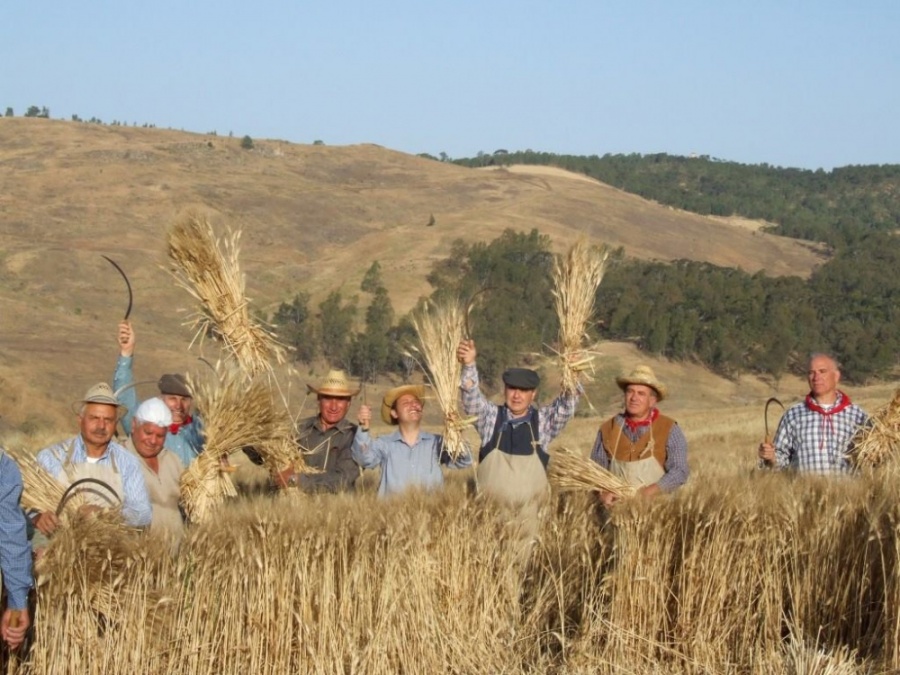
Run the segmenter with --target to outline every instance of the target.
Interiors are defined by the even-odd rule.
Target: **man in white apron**
[[[458,347],[457,357],[463,365],[461,376],[462,407],[466,415],[478,415],[476,426],[482,441],[477,472],[478,491],[536,515],[537,506],[546,499],[549,491],[546,469],[549,458],[547,447],[574,414],[579,395],[562,392],[550,404],[537,408],[533,405],[540,379],[534,370],[513,367],[503,373],[505,403],[501,406],[490,402],[480,390],[476,361],[477,352],[473,340],[463,340]]]
[[[86,498],[88,508],[120,508],[125,522],[136,527],[148,526],[151,522],[152,510],[138,460],[123,447],[112,441],[118,418],[120,405],[109,384],[101,383],[92,387],[81,401],[82,405],[78,416],[80,431],[78,435],[42,450],[36,456],[37,462],[61,483],[68,486],[82,479],[89,479],[82,484],[85,489],[79,492]],[[48,511],[32,516],[32,521],[39,532],[48,536],[60,525],[56,514]]]
[[[655,405],[667,396],[667,389],[657,378],[649,366],[639,365],[630,374],[619,377],[615,380],[624,393],[624,410],[602,424],[599,429],[591,455],[592,460],[634,486],[639,486],[641,495],[650,496],[672,491],[683,484],[688,479],[687,442],[676,421],[661,414]],[[603,504],[608,507],[614,503],[616,496],[603,491],[600,496]]]
[[[142,402],[135,411],[132,423],[132,435],[126,439],[124,446],[138,459],[147,489],[152,509],[151,532],[169,534],[177,543],[181,538],[184,527],[180,506],[181,495],[180,480],[184,467],[179,458],[164,446],[169,425],[173,424],[171,411],[160,398],[154,397]]]

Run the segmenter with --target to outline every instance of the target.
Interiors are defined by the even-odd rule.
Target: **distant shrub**
[[[249,135],[245,135],[241,141],[241,148],[246,149],[244,150],[249,150],[253,149],[254,145],[253,139]]]

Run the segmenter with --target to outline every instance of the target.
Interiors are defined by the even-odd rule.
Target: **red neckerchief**
[[[834,406],[827,410],[821,407],[815,400],[810,392],[805,398],[805,405],[811,410],[825,416],[833,415],[843,410],[852,404],[849,397],[841,391],[837,391],[837,398]]]
[[[177,435],[180,429],[184,426],[191,424],[193,420],[192,416],[187,415],[184,420],[181,424],[175,423],[171,424],[168,429],[170,434]]]
[[[808,409],[822,416],[822,438],[820,442],[820,451],[824,447],[826,426],[833,433],[834,429],[832,416],[847,408],[851,403],[849,396],[838,390],[835,404],[831,408],[827,410],[821,407],[813,398],[811,392],[806,396],[805,403]]]
[[[634,420],[625,415],[623,417],[624,423],[633,435],[636,435],[638,429],[642,427],[649,426],[658,418],[659,412],[657,408],[652,408],[647,419],[643,420]]]

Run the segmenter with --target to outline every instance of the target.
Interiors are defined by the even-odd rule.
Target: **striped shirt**
[[[482,446],[492,438],[500,406],[489,401],[480,390],[478,372],[475,364],[463,365],[461,374],[462,406],[466,415],[477,415],[476,427],[482,442]],[[551,441],[559,435],[574,413],[579,398],[578,394],[570,395],[561,392],[551,403],[539,408],[539,442],[545,453]]]
[[[152,517],[152,510],[146,486],[138,460],[123,447],[114,442],[110,442],[104,454],[96,463],[103,466],[114,466],[121,476],[123,493],[122,514],[126,523],[137,527],[150,525]],[[72,464],[87,463],[87,454],[82,437],[77,436],[42,450],[36,456],[37,462],[55,478],[63,472],[64,466],[71,449]]]
[[[8,596],[8,605],[10,609],[23,609],[27,607],[27,594],[33,584],[31,548],[27,539],[25,516],[19,503],[23,488],[21,473],[16,463],[0,449],[0,569]]]
[[[853,471],[847,457],[852,439],[858,429],[867,422],[868,416],[858,405],[851,404],[836,414],[824,415],[810,409],[803,401],[789,408],[782,417],[774,439],[775,453],[775,468],[822,474],[849,473]],[[843,395],[839,392],[835,405],[841,402]]]
[[[666,460],[664,468],[665,473],[656,484],[663,491],[671,491],[684,484],[688,478],[689,472],[687,457],[687,441],[679,425],[675,423],[672,427],[666,443]],[[598,431],[594,446],[591,452],[591,459],[605,469],[610,469],[610,458],[603,445],[602,431]],[[633,432],[624,422],[624,414],[620,413],[615,416],[615,424],[622,428],[622,432],[632,443],[636,443],[639,438],[650,430],[650,425],[637,427]],[[615,442],[610,442],[609,446],[614,446]]]

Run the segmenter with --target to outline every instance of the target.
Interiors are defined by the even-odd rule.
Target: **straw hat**
[[[110,385],[104,382],[101,382],[91,387],[79,402],[83,404],[103,404],[118,407],[125,407],[118,400]]]
[[[638,365],[630,374],[617,377],[616,382],[620,388],[624,391],[628,385],[635,384],[645,385],[651,388],[656,392],[658,401],[662,401],[667,395],[667,387],[659,381],[651,368],[646,365]]]
[[[426,397],[426,388],[422,385],[403,385],[389,390],[384,396],[381,408],[381,418],[386,424],[397,425],[398,421],[391,415],[391,411],[395,402],[401,397],[408,394],[415,396],[423,405]]]
[[[308,391],[319,395],[345,397],[352,397],[359,393],[360,387],[349,380],[346,374],[343,370],[332,370],[317,384],[307,384]]]

